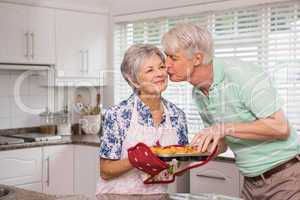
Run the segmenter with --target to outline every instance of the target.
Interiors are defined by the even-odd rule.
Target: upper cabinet
[[[56,47],[57,57],[56,74],[57,78],[73,78],[75,77],[80,78],[97,79],[101,78],[101,74],[106,67],[107,63],[107,43],[108,21],[108,16],[106,15],[95,14],[76,12],[71,11],[57,10],[56,13]]]
[[[0,51],[0,63],[9,63],[32,64],[55,64],[55,11],[52,9],[19,5],[6,3],[0,3],[0,23],[1,27],[0,34],[0,42],[1,46]]]

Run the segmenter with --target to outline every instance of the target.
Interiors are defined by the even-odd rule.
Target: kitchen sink
[[[4,186],[1,186],[0,184],[0,200],[16,200],[16,198],[15,191],[12,189],[8,187]]]

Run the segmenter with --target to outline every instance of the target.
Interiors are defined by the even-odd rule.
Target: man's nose
[[[169,57],[167,57],[166,60],[165,64],[167,68],[168,69],[172,67],[173,63],[172,59]]]

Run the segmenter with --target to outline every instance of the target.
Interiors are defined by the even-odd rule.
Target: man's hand
[[[228,129],[228,125],[222,124],[218,124],[220,125],[217,125],[206,128],[196,135],[195,136],[192,141],[191,144],[192,145],[198,146],[198,151],[203,152],[209,151],[210,153],[214,151],[218,144],[220,140],[224,138],[227,134],[230,129]]]

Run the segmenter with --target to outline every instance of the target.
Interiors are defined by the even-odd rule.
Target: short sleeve
[[[178,143],[178,144],[183,145],[187,145],[189,143],[188,138],[188,130],[186,118],[185,114],[182,110],[179,115],[178,122],[178,128],[177,130],[179,138]]]
[[[257,70],[258,73],[247,73],[248,77],[244,85],[241,86],[240,94],[243,102],[246,107],[258,118],[266,118],[270,116],[279,110],[283,107],[283,99],[279,95],[277,91],[267,74],[262,71]]]
[[[101,142],[99,152],[99,156],[102,158],[116,160],[121,158],[121,148],[122,150],[121,143],[121,139],[118,126],[117,119],[117,113],[113,109],[109,109],[105,114],[103,122],[103,135],[101,138]]]

